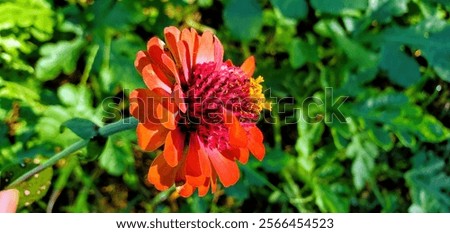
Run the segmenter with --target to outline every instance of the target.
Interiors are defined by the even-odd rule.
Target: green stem
[[[59,160],[66,157],[88,145],[91,139],[84,139],[78,141],[50,158],[46,161],[38,166],[25,173],[19,177],[6,187],[11,188],[20,183],[26,180],[35,174],[36,174],[49,167],[54,165]],[[136,128],[138,121],[132,117],[122,119],[116,122],[101,127],[98,131],[101,136],[106,137],[119,132]]]
[[[119,132],[127,130],[136,128],[138,122],[136,118],[132,117],[130,117],[128,118],[122,119],[116,122],[106,125],[103,127],[101,127],[98,131],[101,136],[106,137]]]
[[[10,184],[9,184],[7,188],[10,188],[26,180],[35,174],[36,174],[45,169],[53,165],[59,160],[86,146],[89,142],[91,140],[85,139],[77,142],[73,144],[64,150],[53,156],[49,159],[43,163],[27,172],[22,175],[17,179],[15,180]]]

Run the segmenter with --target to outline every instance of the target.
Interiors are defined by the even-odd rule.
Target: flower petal
[[[175,59],[176,63],[180,63],[180,57],[178,53],[177,44],[180,38],[180,35],[181,33],[179,29],[173,26],[169,26],[164,29],[164,35],[167,46]]]
[[[222,155],[217,149],[213,149],[207,148],[207,153],[212,164],[222,184],[226,187],[230,186],[236,183],[239,179],[240,173],[239,174],[239,169],[235,161],[228,158]]]
[[[227,113],[226,124],[228,124],[229,128],[229,141],[230,145],[237,147],[247,147],[248,140],[247,136],[247,132],[245,130],[241,125],[239,120],[232,114]]]
[[[198,188],[198,193],[199,197],[203,197],[204,196],[208,193],[210,186],[210,179],[208,178],[209,179],[205,179],[204,183],[200,186]]]
[[[194,132],[190,138],[188,154],[187,154],[185,166],[186,177],[186,181],[191,184],[195,186],[199,186],[203,184],[205,179],[211,177],[211,167],[209,159],[208,161],[208,156],[203,148],[200,144],[198,137]]]
[[[139,51],[136,56],[136,58],[134,64],[139,73],[142,74],[142,72],[143,68],[149,64],[150,64],[150,60],[148,59],[147,54],[143,51]]]
[[[158,155],[152,163],[149,170],[147,180],[152,184],[159,190],[162,191],[167,189],[173,185],[175,181],[175,178],[177,171],[178,168],[174,168],[168,165],[166,161],[162,155]]]
[[[155,124],[159,124],[159,118],[158,120],[155,112],[157,103],[159,102],[161,97],[151,91],[147,89],[136,89],[131,93],[129,98],[130,102],[130,113],[142,123],[147,123],[147,122]]]
[[[239,148],[233,148],[222,151],[221,152],[223,155],[231,159],[236,159],[243,164],[245,164],[248,162],[249,156],[249,149],[245,147],[241,147]]]
[[[161,102],[156,104],[156,115],[162,125],[168,129],[173,130],[176,128],[176,105],[173,99],[171,98],[164,98],[160,99],[162,100]]]
[[[186,86],[189,80],[190,72],[191,68],[189,64],[191,63],[191,58],[189,54],[188,53],[187,44],[183,41],[179,41],[177,44],[178,53],[180,57],[180,60],[178,64],[182,67],[182,77],[180,77],[180,84],[184,86],[185,84]]]
[[[182,90],[181,86],[178,84],[176,84],[173,90],[172,95],[173,98],[175,103],[179,110],[180,109],[184,114],[187,110],[187,105],[184,100],[186,99],[185,95]]]
[[[179,195],[185,198],[189,197],[194,193],[195,189],[193,186],[187,183],[186,183],[180,187],[177,187],[177,192],[178,190]]]
[[[247,58],[241,66],[241,68],[248,77],[252,77],[255,70],[255,60],[254,56],[251,56]]]
[[[221,66],[222,65],[224,52],[223,47],[219,39],[215,36],[214,37],[214,60],[216,64],[216,69],[220,68]]]
[[[190,29],[192,30],[187,29],[183,29],[182,33],[181,34],[181,40],[185,43],[187,50],[186,52],[189,58],[187,63],[189,69],[192,69],[193,65],[196,64],[195,62],[199,44],[199,37],[196,30],[192,28]]]
[[[177,166],[183,155],[184,147],[185,134],[181,132],[179,128],[176,128],[176,129],[169,132],[166,137],[165,142],[163,154],[166,161],[169,166],[173,167]]]
[[[144,82],[149,89],[162,96],[168,96],[172,92],[171,87],[172,86],[171,82],[164,73],[160,71],[156,74],[155,70],[158,71],[156,66],[151,65],[153,64],[149,64],[142,69],[142,74]]]
[[[148,122],[146,123],[139,123],[136,130],[138,140],[138,144],[142,149],[146,151],[150,151],[150,152],[155,150],[164,144],[165,140],[166,137],[169,131],[169,130],[162,125],[160,124],[155,124]]]
[[[182,80],[180,80],[180,79],[177,68],[175,63],[168,55],[164,54],[163,53],[161,57],[165,68],[166,72],[168,71],[170,72],[165,74],[169,75],[169,77],[173,78],[176,82],[177,83],[183,84]]]
[[[265,153],[265,148],[263,142],[263,135],[261,131],[260,131],[258,127],[254,126],[249,129],[249,139],[248,148],[250,151],[257,159],[261,161],[264,157]]]
[[[200,38],[198,51],[196,59],[196,64],[200,64],[209,62],[213,62],[215,57],[214,50],[213,38],[213,34],[209,31],[205,31]]]

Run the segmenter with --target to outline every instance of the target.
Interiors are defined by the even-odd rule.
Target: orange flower
[[[244,164],[248,161],[250,151],[259,160],[263,159],[265,152],[262,132],[255,126],[262,108],[270,108],[262,93],[262,77],[252,78],[255,68],[254,57],[250,57],[239,67],[233,65],[231,61],[223,62],[223,47],[218,38],[207,30],[201,36],[193,29],[185,29],[181,31],[174,27],[169,27],[164,29],[165,43],[155,36],[147,42],[147,50],[138,52],[135,64],[148,89],[137,89],[130,94],[130,113],[140,121],[137,127],[138,144],[143,150],[153,151],[164,145],[163,152],[156,157],[149,169],[148,180],[159,190],[164,190],[176,184],[179,194],[184,197],[190,196],[197,188],[199,196],[205,196],[210,189],[214,192],[217,186],[217,177],[225,187],[236,184],[240,175],[236,160]]]

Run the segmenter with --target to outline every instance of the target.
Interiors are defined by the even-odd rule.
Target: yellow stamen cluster
[[[259,113],[263,109],[271,110],[271,104],[268,100],[267,102],[263,93],[263,88],[261,84],[263,81],[264,83],[264,79],[261,75],[257,78],[250,78],[250,97],[252,97],[255,101],[256,107]]]

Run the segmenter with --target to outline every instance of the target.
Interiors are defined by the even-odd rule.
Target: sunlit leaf
[[[245,1],[235,0],[229,0],[226,5],[223,13],[225,25],[228,27],[233,36],[240,40],[244,41],[248,41],[255,38],[259,34],[262,27],[262,9],[257,0],[252,0]]]
[[[42,56],[38,61],[36,65],[36,77],[43,81],[51,80],[55,78],[62,72],[68,75],[75,71],[76,65],[86,43],[85,39],[78,38],[72,41],[61,41],[55,44],[47,44],[40,48],[40,53]]]

